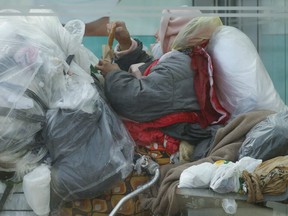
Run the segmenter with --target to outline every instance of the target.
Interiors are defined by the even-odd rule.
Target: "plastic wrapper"
[[[242,175],[243,170],[245,170],[250,173],[251,173],[255,170],[258,165],[262,163],[262,160],[249,157],[243,157],[243,158],[236,162],[230,162],[226,163],[224,160],[222,164],[221,163],[217,169],[213,174],[210,184],[210,188],[216,192],[221,193],[239,192],[242,186],[240,183],[240,178]],[[219,164],[216,160],[215,164]]]
[[[285,105],[274,87],[273,83],[256,49],[248,36],[235,27],[227,26],[220,26],[213,34],[209,42],[207,49],[213,60],[215,72],[215,81],[217,89],[217,95],[223,107],[234,117],[240,114],[255,110],[264,109],[275,111],[282,111],[285,107]]]
[[[81,39],[84,33],[84,24],[77,20],[69,22],[65,29],[56,17],[50,16],[9,16],[5,17],[0,15],[0,140],[0,170],[16,172],[17,180],[21,180],[23,176],[38,167],[43,161],[51,165],[51,196],[66,200],[78,199],[96,196],[113,185],[115,181],[126,177],[132,171],[134,144],[118,117],[109,106],[103,97],[100,75],[94,79],[90,75],[90,66],[98,63],[97,57],[84,47]]]
[[[266,160],[271,159],[278,156],[283,156],[288,154],[288,147],[287,149],[288,141],[288,133],[287,135],[288,127],[288,111],[281,111],[283,112],[276,113],[269,116],[264,120],[257,124],[250,130],[245,139],[239,151],[239,158],[243,158],[243,157],[247,156],[259,159]]]
[[[209,17],[201,16],[201,12],[199,16],[194,18],[190,21],[180,30],[172,44],[172,48],[177,50],[181,50],[197,46],[200,46],[203,41],[208,40],[212,37],[211,36],[217,27],[221,26],[223,25],[221,19],[218,17]],[[198,11],[194,11],[195,15],[197,15]]]
[[[240,188],[240,184],[239,180],[240,176],[240,173],[236,164],[231,162],[229,163],[220,165],[215,173],[211,179],[210,188],[219,193],[221,193],[238,192]]]

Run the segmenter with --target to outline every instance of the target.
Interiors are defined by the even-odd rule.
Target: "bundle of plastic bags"
[[[85,198],[99,195],[106,189],[113,186],[114,182],[125,177],[132,171],[134,143],[120,120],[107,103],[103,95],[100,74],[92,79],[90,66],[97,64],[98,58],[82,45],[85,24],[79,20],[69,21],[64,28],[56,16],[32,16],[22,17],[13,15],[0,17],[0,119],[0,170],[16,172],[17,179],[21,180],[23,176],[43,163],[51,165],[51,194],[55,202]]]
[[[243,170],[245,170],[250,173],[252,173],[258,165],[262,163],[262,160],[249,157],[244,157],[236,162],[227,161],[223,160],[216,161],[215,163],[211,163],[207,162],[192,166],[186,169],[181,173],[178,188],[210,188],[214,191],[220,193],[238,192],[241,188],[240,180]]]

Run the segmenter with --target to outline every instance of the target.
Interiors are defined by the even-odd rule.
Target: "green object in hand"
[[[96,67],[91,64],[90,67],[91,76],[92,75],[99,74],[99,72],[96,68]]]

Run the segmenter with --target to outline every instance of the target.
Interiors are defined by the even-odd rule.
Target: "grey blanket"
[[[151,209],[154,215],[172,216],[175,215],[180,211],[175,192],[179,183],[180,176],[183,170],[191,166],[205,162],[214,162],[223,159],[235,162],[238,160],[238,153],[246,135],[253,126],[263,120],[269,115],[273,113],[272,111],[253,111],[239,116],[229,123],[224,127],[219,129],[216,134],[213,146],[206,157],[196,161],[189,163],[174,165],[166,165],[161,167],[161,177],[159,183],[152,188],[151,189],[148,194],[143,195],[140,199],[143,207]]]

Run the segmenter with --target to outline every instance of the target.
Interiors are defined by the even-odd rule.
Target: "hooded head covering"
[[[171,45],[173,42],[176,36],[183,27],[190,21],[194,18],[201,15],[201,11],[197,9],[185,7],[180,8],[172,10],[173,9],[166,9],[162,11],[163,16],[162,17],[160,23],[159,34],[159,38],[161,45],[161,46],[163,53],[170,51],[171,47]]]
[[[174,41],[171,47],[172,48],[176,50],[179,50],[199,45],[206,40],[209,40],[216,28],[223,25],[221,19],[218,17],[196,17],[188,23],[181,29]]]

